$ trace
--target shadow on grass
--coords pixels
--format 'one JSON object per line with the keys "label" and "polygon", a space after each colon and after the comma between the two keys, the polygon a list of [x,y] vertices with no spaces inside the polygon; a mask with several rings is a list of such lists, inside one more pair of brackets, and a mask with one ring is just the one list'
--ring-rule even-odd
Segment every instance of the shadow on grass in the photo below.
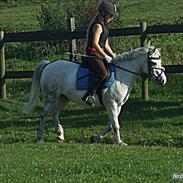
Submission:
{"label": "shadow on grass", "polygon": [[[136,123],[135,125],[139,125],[139,129],[141,124],[145,129],[153,127],[161,130],[163,126],[164,121],[159,123],[154,122],[152,123],[150,122],[159,118],[166,118],[170,119],[182,115],[183,107],[182,103],[178,102],[168,101],[150,101],[146,102],[137,100],[130,100],[123,108],[120,116],[120,120],[123,124],[125,128],[133,131],[134,125],[131,123]],[[107,113],[104,107],[89,108],[79,107],[79,109],[71,106],[62,111],[61,115],[61,119],[64,128],[76,128],[77,130],[82,129],[82,130],[89,127],[102,126],[106,126],[108,123],[108,118]],[[12,130],[16,130],[20,132],[23,130],[29,130],[30,135],[35,134],[35,130],[39,123],[39,111],[41,111],[41,107],[36,107],[36,112],[31,115],[24,115],[19,113],[15,116],[12,115],[6,119],[1,120],[0,117],[0,130],[4,130],[9,128]],[[170,144],[170,142],[163,139],[153,139],[155,138],[137,140],[137,142],[130,140],[133,145],[151,146],[155,145],[166,146],[173,146],[177,147],[182,146],[183,138],[177,136],[177,142]],[[71,136],[66,138],[66,142],[83,143],[91,143],[87,136],[82,137],[82,133],[80,137],[75,137]],[[23,137],[18,137],[15,139],[9,138],[11,139],[6,142],[9,143],[29,142],[30,138],[23,135]],[[169,125],[182,128],[183,124],[180,120],[174,124],[172,119],[172,122],[168,121]],[[53,128],[52,118],[49,117],[47,123],[47,128]],[[110,142],[112,138],[107,138],[100,143],[106,144]],[[5,108],[1,104],[0,109],[3,111],[7,112],[7,108]],[[14,108],[11,110],[15,112]],[[6,143],[5,139],[4,143]]]}
{"label": "shadow on grass", "polygon": [[8,109],[6,107],[0,106],[0,111],[7,112],[8,112]]}
{"label": "shadow on grass", "polygon": [[[176,117],[180,115],[181,116],[183,111],[183,107],[180,102],[164,101],[157,102],[153,101],[149,101],[147,102],[135,100],[131,100],[124,106],[120,115],[120,121],[127,123],[132,122],[140,123],[138,122],[140,121],[144,122],[152,119],[153,120],[157,118],[172,118]],[[108,117],[107,112],[104,107],[100,107],[90,108],[88,107],[84,108],[78,109],[70,108],[72,109],[66,109],[61,112],[61,118],[62,124],[68,128],[75,128],[86,127],[96,125],[108,125]],[[30,127],[35,127],[39,122],[41,107],[36,107],[36,112],[31,115],[24,115],[20,113],[17,115],[8,117],[8,119],[0,120],[0,129],[5,128],[11,126],[12,124],[17,127],[25,126]],[[7,108],[0,105],[0,110],[7,112]],[[52,121],[52,117],[49,115],[48,121]]]}
{"label": "shadow on grass", "polygon": [[146,101],[148,102],[140,101],[131,101],[124,105],[124,106],[120,115],[120,118],[125,120],[126,121],[132,121],[132,122],[141,120],[145,121],[146,120],[153,120],[157,118],[173,118],[179,116],[181,116],[183,111],[183,106],[180,102],[164,101],[157,102],[153,101]]}

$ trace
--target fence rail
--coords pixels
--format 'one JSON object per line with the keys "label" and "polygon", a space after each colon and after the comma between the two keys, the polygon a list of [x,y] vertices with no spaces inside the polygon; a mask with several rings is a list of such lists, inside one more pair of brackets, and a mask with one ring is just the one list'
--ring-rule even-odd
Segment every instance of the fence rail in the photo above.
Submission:
{"label": "fence rail", "polygon": [[[79,29],[71,32],[65,29],[52,30],[48,31],[43,31],[27,32],[7,33],[5,35],[3,40],[0,40],[4,43],[15,42],[21,42],[40,41],[62,40],[77,39],[84,39],[86,35],[86,28],[82,28],[84,29]],[[152,26],[148,26],[146,32],[144,33],[148,34],[152,34],[171,33],[183,33],[183,25],[179,24],[181,25],[166,25]],[[125,28],[111,29],[110,31],[110,35],[108,35],[114,37],[121,36],[125,36],[140,35],[141,31],[141,27],[134,27],[130,28]]]}
{"label": "fence rail", "polygon": [[[75,42],[72,40],[79,39],[84,39],[86,34],[86,28],[78,29],[76,31],[73,18],[71,18],[68,25],[68,29],[63,29],[47,31],[26,32],[8,33],[4,34],[1,30],[0,45],[0,64],[1,68],[0,73],[0,98],[6,98],[6,94],[5,89],[6,91],[5,79],[12,79],[31,78],[33,71],[19,71],[5,72],[5,65],[4,44],[15,42],[20,42],[41,41],[68,40],[69,42],[69,49],[72,54],[75,50]],[[109,36],[115,37],[118,36],[129,36],[140,35],[140,42],[141,46],[145,45],[147,41],[147,34],[151,34],[174,33],[183,33],[183,24],[173,25],[165,25],[151,26],[147,26],[145,22],[141,22],[139,27],[126,28],[112,29]],[[165,65],[166,73],[183,73],[183,65]],[[143,92],[143,97],[146,101],[148,98],[148,92],[147,81],[144,81]]]}
{"label": "fence rail", "polygon": [[[19,79],[32,78],[33,72],[35,71],[8,71],[7,73],[6,71],[5,78],[6,79]],[[173,73],[171,74],[179,73],[183,73],[183,65],[164,65],[165,69],[165,73]]]}

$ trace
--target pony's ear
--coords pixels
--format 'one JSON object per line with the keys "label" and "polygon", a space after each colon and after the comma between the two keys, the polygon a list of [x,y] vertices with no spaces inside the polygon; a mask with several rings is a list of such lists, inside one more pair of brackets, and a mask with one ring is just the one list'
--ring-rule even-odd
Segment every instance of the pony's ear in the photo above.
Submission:
{"label": "pony's ear", "polygon": [[151,42],[149,40],[147,46],[150,47],[151,46]]}
{"label": "pony's ear", "polygon": [[149,54],[151,55],[155,52],[156,48],[149,48]]}

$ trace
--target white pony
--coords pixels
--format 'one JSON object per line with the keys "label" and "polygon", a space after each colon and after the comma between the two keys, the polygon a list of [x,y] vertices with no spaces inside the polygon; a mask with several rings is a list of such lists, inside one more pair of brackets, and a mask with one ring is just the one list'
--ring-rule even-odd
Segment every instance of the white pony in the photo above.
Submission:
{"label": "white pony", "polygon": [[[112,130],[114,136],[114,140],[116,144],[127,145],[121,140],[120,133],[120,127],[118,119],[122,106],[128,99],[134,82],[137,77],[145,75],[155,80],[157,84],[162,85],[166,83],[165,69],[161,64],[160,50],[151,46],[146,46],[148,47],[143,47],[127,52],[118,55],[114,58],[113,63],[116,68],[116,79],[111,87],[102,90],[102,97],[103,103],[108,113],[109,118],[109,122],[107,126],[92,137],[92,141],[96,142],[102,139],[106,134]],[[79,64],[67,61],[61,60],[56,62],[43,61],[38,65],[33,75],[31,88],[29,100],[25,105],[23,109],[23,113],[30,113],[35,106],[37,101],[40,87],[41,87],[44,103],[39,126],[37,130],[37,140],[42,142],[45,123],[47,114],[50,113],[52,114],[54,119],[54,123],[56,127],[57,135],[57,139],[64,142],[64,131],[59,119],[60,112],[65,106],[70,101],[81,104],[85,104],[81,99],[86,91],[84,90],[76,90],[76,75],[79,65]],[[97,96],[95,106],[101,105]]]}

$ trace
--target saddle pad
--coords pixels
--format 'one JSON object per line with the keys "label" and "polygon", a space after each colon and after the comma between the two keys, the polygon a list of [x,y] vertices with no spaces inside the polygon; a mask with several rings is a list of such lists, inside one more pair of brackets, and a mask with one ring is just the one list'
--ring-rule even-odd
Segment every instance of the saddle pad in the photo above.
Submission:
{"label": "saddle pad", "polygon": [[[90,70],[87,68],[80,65],[78,68],[77,73],[76,86],[77,90],[87,90],[89,83],[92,81],[93,77],[91,74]],[[115,80],[116,76],[116,70],[114,65],[113,64],[109,64],[109,68],[110,72],[108,77],[106,81],[100,88],[100,89],[109,88],[111,87]]]}

